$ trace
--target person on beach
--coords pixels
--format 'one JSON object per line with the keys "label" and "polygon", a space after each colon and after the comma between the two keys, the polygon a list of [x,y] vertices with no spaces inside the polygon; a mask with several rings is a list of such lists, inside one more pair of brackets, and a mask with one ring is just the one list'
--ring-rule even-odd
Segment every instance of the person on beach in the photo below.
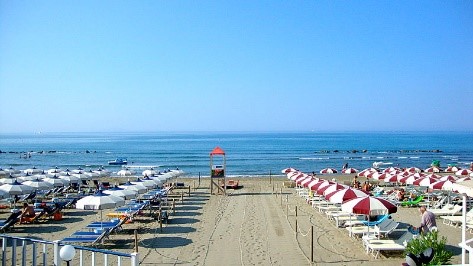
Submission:
{"label": "person on beach", "polygon": [[20,224],[24,222],[26,219],[24,218],[32,218],[36,216],[35,211],[33,206],[27,205],[29,204],[25,202],[23,205],[22,212],[20,216]]}
{"label": "person on beach", "polygon": [[405,197],[405,192],[403,188],[402,188],[398,190],[397,193],[397,197],[398,201],[404,201]]}
{"label": "person on beach", "polygon": [[[421,206],[419,209],[419,211],[421,214],[422,215],[421,222],[420,226],[418,227],[420,233],[427,234],[425,233],[431,232],[433,228],[437,228],[435,215],[431,212],[427,210],[425,206]],[[417,228],[413,228],[416,229],[418,229]]]}
{"label": "person on beach", "polygon": [[353,179],[352,186],[355,188],[359,189],[360,187],[360,182],[358,181],[358,177],[356,174]]}

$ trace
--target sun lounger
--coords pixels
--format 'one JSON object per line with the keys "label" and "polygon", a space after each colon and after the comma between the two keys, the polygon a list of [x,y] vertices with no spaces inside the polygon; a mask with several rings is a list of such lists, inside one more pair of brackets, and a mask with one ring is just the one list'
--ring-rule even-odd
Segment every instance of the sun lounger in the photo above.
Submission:
{"label": "sun lounger", "polygon": [[77,236],[72,236],[65,238],[59,242],[63,243],[79,243],[96,244],[103,243],[104,239],[108,237],[110,233],[110,230],[103,230],[100,235],[94,236],[83,236],[85,237]]}
{"label": "sun lounger", "polygon": [[401,203],[400,205],[404,207],[410,207],[419,205],[419,204],[423,199],[424,198],[421,194],[421,196],[417,196],[415,199],[402,202]]}
{"label": "sun lounger", "polygon": [[443,209],[445,208],[439,209],[432,209],[428,210],[430,211],[437,216],[445,216],[449,215],[451,216],[455,215],[460,214],[462,210],[462,206],[460,205],[454,205],[452,209]]}
{"label": "sun lounger", "polygon": [[[374,226],[358,226],[352,227],[354,226],[346,227],[346,228],[350,236],[356,236],[365,234],[369,232],[377,230],[375,229],[377,228],[373,225]],[[391,223],[395,223],[393,219],[385,219],[377,225],[377,226],[383,230],[391,225]]]}
{"label": "sun lounger", "polygon": [[366,245],[367,251],[371,253],[375,258],[378,258],[381,251],[404,251],[406,247],[408,242],[414,237],[414,235],[408,231],[405,231],[403,235],[398,239],[394,240],[390,239],[373,239],[367,240],[367,241],[363,243]]}

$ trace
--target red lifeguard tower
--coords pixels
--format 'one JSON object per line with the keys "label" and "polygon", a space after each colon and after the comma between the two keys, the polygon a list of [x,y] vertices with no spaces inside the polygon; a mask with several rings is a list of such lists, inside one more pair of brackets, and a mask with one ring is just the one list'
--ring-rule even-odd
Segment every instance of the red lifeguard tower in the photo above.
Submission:
{"label": "red lifeguard tower", "polygon": [[226,159],[224,150],[217,146],[210,153],[210,164],[211,190],[211,194],[214,194],[214,188],[216,189],[215,194],[221,194],[226,195]]}

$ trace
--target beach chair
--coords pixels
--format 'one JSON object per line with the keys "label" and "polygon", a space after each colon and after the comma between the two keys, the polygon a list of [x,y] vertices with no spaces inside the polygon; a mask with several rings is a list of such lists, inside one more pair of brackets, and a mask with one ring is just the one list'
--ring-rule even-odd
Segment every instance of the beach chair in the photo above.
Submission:
{"label": "beach chair", "polygon": [[110,230],[104,230],[99,234],[101,235],[94,236],[96,235],[82,236],[73,236],[67,237],[59,241],[62,243],[78,243],[94,245],[103,243],[105,239],[109,236],[110,232]]}
{"label": "beach chair", "polygon": [[436,215],[437,216],[446,216],[450,215],[451,216],[460,214],[462,210],[462,206],[460,205],[454,205],[450,210],[450,205],[446,205],[447,207],[444,206],[442,209],[430,209],[429,211]]}
{"label": "beach chair", "polygon": [[[369,232],[374,231],[376,230],[375,225],[365,226],[367,225],[363,226],[354,226],[346,227],[346,228],[348,232],[349,236],[355,237],[356,236],[363,235]],[[379,230],[384,230],[389,227],[393,222],[394,224],[394,220],[389,218],[385,218],[378,224],[376,225],[381,229]]]}
{"label": "beach chair", "polygon": [[379,256],[380,252],[385,251],[404,251],[407,245],[407,244],[414,236],[411,232],[407,231],[405,231],[402,236],[398,239],[394,240],[390,239],[372,239],[368,240],[365,242],[367,250],[367,251],[373,255],[376,260]]}
{"label": "beach chair", "polygon": [[[463,216],[461,215],[448,215],[446,216],[440,216],[441,219],[443,219],[443,224],[453,226],[458,226],[462,224],[463,222]],[[473,222],[473,209],[470,209],[466,214],[466,219],[467,223]]]}
{"label": "beach chair", "polygon": [[14,212],[6,219],[8,220],[0,221],[0,232],[5,232],[11,229],[18,221],[21,214],[21,212]]}

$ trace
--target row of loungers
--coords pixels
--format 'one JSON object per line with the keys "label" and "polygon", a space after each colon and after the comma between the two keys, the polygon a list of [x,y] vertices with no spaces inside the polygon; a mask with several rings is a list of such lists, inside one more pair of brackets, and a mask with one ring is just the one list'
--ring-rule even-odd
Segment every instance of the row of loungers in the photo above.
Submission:
{"label": "row of loungers", "polygon": [[[378,216],[375,221],[369,221],[365,215],[360,215],[352,214],[341,211],[341,205],[328,202],[323,196],[316,195],[309,198],[309,192],[305,192],[300,188],[296,191],[300,196],[306,198],[306,201],[313,206],[312,207],[320,212],[325,214],[328,219],[334,221],[336,227],[345,227],[349,236],[359,238],[363,246],[367,253],[372,255],[378,259],[381,251],[404,251],[406,247],[407,242],[413,238],[414,234],[406,229],[399,229],[400,223],[393,220],[390,215],[386,215]],[[397,231],[396,235],[400,235],[400,237],[396,239],[387,239]]]}

